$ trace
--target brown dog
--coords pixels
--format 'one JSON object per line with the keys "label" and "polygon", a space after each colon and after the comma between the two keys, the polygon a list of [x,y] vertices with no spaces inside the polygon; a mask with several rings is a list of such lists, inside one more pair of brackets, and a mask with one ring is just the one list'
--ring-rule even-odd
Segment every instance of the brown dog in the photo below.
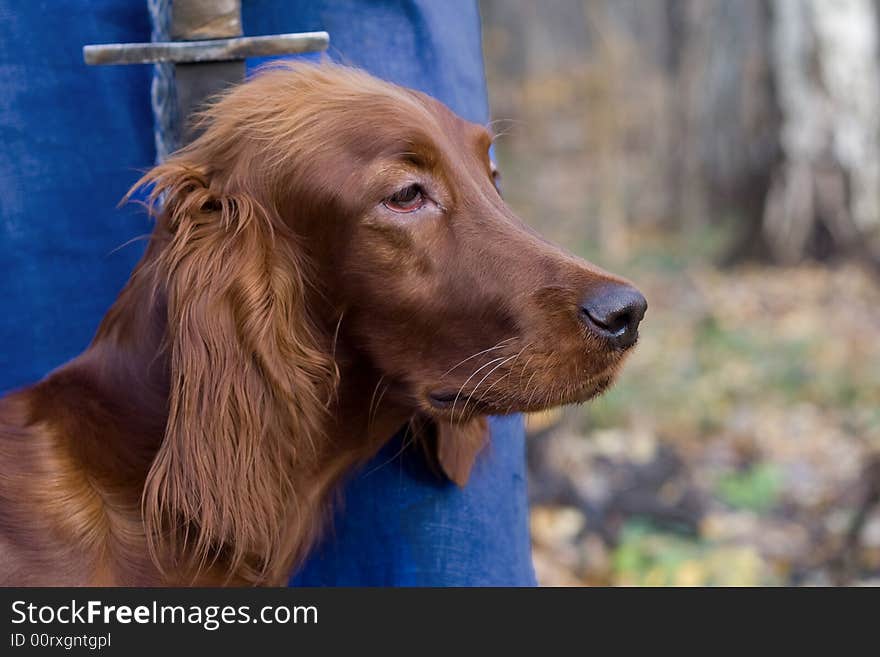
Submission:
{"label": "brown dog", "polygon": [[606,389],[635,338],[646,306],[643,297],[626,283],[548,244],[513,215],[495,190],[487,133],[423,94],[393,86],[357,71],[335,66],[292,65],[269,70],[227,94],[202,117],[203,136],[146,175],[137,185],[149,187],[158,222],[146,253],[85,352],[35,385],[0,400],[0,581],[8,585],[63,585],[281,584],[314,544],[340,480],[408,422],[436,441],[439,463],[451,478],[462,485],[485,439],[485,415],[538,409],[588,399]]}

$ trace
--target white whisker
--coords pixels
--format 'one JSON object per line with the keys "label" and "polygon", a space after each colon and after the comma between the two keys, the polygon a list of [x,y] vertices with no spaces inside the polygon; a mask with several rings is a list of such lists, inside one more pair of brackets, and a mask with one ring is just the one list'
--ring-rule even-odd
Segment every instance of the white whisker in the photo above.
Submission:
{"label": "white whisker", "polygon": [[489,376],[506,363],[519,357],[531,344],[531,343],[524,347],[516,354],[504,359],[484,376],[477,385],[476,385],[466,401],[461,413],[461,417],[464,417],[464,413],[471,396],[476,393],[480,386]]}
{"label": "white whisker", "polygon": [[459,389],[453,401],[451,412],[451,416],[454,417],[455,407],[462,392],[472,378],[480,371],[496,362],[505,360],[505,357],[499,357],[488,362],[473,372],[465,381]]}
{"label": "white whisker", "polygon": [[506,343],[517,339],[515,336],[501,341],[494,346],[476,353],[466,358],[445,372],[440,378],[443,378],[466,362],[481,355],[502,347]]}
{"label": "white whisker", "polygon": [[[471,395],[475,394],[479,387],[486,379],[490,375],[506,363],[510,361],[515,361],[521,354],[534,343],[529,343],[521,349],[518,353],[504,361],[487,373],[474,389]],[[501,377],[486,390],[477,401],[476,404],[478,406],[488,392],[490,390],[501,381],[508,377],[513,371],[513,365],[505,375]],[[462,415],[463,415],[468,403],[467,400],[462,410]]]}

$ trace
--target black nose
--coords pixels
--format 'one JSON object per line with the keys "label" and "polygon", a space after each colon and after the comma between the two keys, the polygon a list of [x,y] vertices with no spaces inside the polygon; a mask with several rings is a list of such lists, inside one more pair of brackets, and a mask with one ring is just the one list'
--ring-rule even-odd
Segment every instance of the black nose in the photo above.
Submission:
{"label": "black nose", "polygon": [[607,339],[616,347],[623,349],[630,347],[636,342],[638,335],[638,327],[647,309],[646,299],[636,289],[624,284],[610,283],[593,292],[580,306],[580,316],[593,332]]}

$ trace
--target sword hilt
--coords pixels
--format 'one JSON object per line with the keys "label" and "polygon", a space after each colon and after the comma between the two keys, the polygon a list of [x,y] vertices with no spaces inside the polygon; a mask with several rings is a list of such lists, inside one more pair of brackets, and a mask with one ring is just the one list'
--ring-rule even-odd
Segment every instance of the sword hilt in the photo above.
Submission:
{"label": "sword hilt", "polygon": [[[174,0],[149,7],[165,20],[170,16],[170,41],[156,41],[148,43],[115,43],[83,46],[83,55],[86,65],[115,65],[157,63],[170,63],[174,65],[174,90],[165,98],[172,98],[173,111],[161,113],[172,129],[157,131],[157,152],[160,158],[180,146],[180,136],[185,142],[196,137],[195,133],[186,130],[185,120],[209,98],[219,93],[230,85],[243,80],[245,72],[244,58],[274,56],[327,50],[330,36],[324,31],[257,36],[242,36],[241,0]],[[157,117],[157,124],[165,127],[166,123]]]}

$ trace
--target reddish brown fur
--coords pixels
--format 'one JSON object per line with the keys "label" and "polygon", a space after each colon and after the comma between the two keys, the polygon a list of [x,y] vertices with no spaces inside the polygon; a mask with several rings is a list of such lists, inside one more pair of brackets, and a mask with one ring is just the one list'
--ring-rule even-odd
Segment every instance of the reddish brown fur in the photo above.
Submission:
{"label": "reddish brown fur", "polygon": [[[462,485],[485,439],[485,414],[542,408],[589,398],[608,386],[623,356],[581,326],[574,310],[583,293],[614,278],[543,241],[511,214],[495,190],[487,152],[491,137],[483,128],[463,121],[434,100],[343,67],[297,65],[268,70],[225,96],[202,117],[203,136],[143,177],[137,186],[151,186],[157,224],[147,251],[86,352],[35,385],[0,400],[0,583],[26,585],[281,584],[316,541],[339,481],[408,421],[434,434],[440,466]],[[382,200],[417,181],[432,201],[413,214],[393,213]],[[453,404],[437,403],[437,397],[460,392]]]}

